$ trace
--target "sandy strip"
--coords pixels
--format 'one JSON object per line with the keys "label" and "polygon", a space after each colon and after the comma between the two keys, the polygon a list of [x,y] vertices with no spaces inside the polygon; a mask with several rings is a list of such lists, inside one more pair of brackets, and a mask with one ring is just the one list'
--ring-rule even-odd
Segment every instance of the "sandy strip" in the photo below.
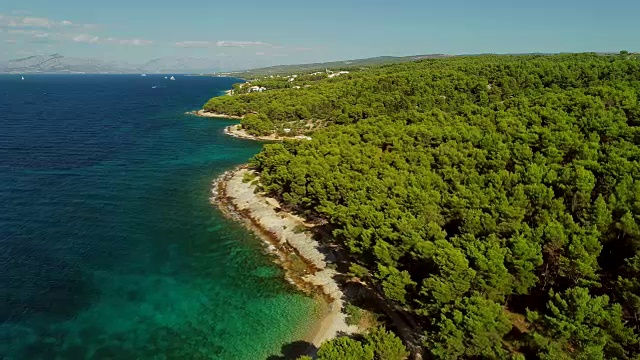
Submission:
{"label": "sandy strip", "polygon": [[225,127],[224,132],[226,134],[233,137],[252,140],[265,141],[282,141],[287,139],[300,140],[311,140],[311,137],[302,135],[290,136],[280,136],[276,134],[267,135],[263,136],[255,136],[248,133],[240,127],[242,126],[238,124]]}
{"label": "sandy strip", "polygon": [[244,117],[242,116],[228,115],[227,114],[215,113],[206,111],[203,109],[199,110],[186,112],[186,114],[191,115],[210,118],[222,118],[229,119],[240,120]]}
{"label": "sandy strip", "polygon": [[[303,135],[289,136],[280,136],[274,133],[274,134],[262,136],[255,136],[248,133],[242,129],[240,124],[225,127],[224,132],[226,134],[233,137],[251,140],[264,141],[282,141],[286,139],[305,140],[311,140],[311,137]],[[208,112],[204,110],[200,110],[196,111],[189,111],[184,114],[210,118],[220,118],[238,120],[242,120],[245,116],[239,116]]]}
{"label": "sandy strip", "polygon": [[[342,311],[344,300],[344,294],[335,278],[339,273],[326,265],[335,261],[330,252],[322,249],[321,244],[314,240],[310,231],[304,231],[314,226],[299,217],[281,210],[278,201],[255,192],[254,181],[242,182],[246,173],[254,174],[252,170],[240,168],[223,174],[214,184],[212,201],[222,209],[224,213],[242,221],[268,244],[270,250],[278,256],[280,265],[286,270],[287,279],[305,291],[319,292],[328,300],[328,310],[320,323],[305,340],[309,341],[318,347],[324,342],[333,338],[339,333],[357,333],[357,327],[346,325],[346,316]],[[301,258],[307,266],[305,270],[295,269],[291,263],[291,254]]]}

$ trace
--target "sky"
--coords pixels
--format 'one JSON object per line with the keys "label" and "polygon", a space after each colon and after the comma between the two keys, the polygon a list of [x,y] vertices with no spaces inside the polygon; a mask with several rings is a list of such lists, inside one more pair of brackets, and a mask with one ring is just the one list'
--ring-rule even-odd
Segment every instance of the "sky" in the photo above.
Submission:
{"label": "sky", "polygon": [[387,55],[398,56],[439,53],[450,54],[606,51],[640,51],[640,22],[635,18],[640,11],[640,0],[581,1],[567,0],[482,0],[436,0],[325,0],[312,2],[301,0],[181,0],[1,0],[0,5],[0,60],[55,53],[70,57],[92,58],[140,64],[157,57],[193,57],[219,60],[223,67],[236,68],[353,59]]}

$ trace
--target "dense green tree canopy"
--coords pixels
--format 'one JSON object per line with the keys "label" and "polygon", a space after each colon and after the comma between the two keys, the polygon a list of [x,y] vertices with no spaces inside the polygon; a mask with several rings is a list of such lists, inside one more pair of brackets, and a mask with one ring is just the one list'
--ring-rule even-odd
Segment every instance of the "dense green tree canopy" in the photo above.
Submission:
{"label": "dense green tree canopy", "polygon": [[323,344],[319,349],[317,355],[317,360],[406,360],[409,354],[400,340],[391,332],[387,331],[383,328],[375,328],[360,338],[353,339],[348,337],[339,337],[331,340]]}
{"label": "dense green tree canopy", "polygon": [[[310,87],[211,99],[207,106],[212,110],[237,114],[257,113],[273,130],[292,123],[311,133],[312,140],[267,145],[251,162],[261,174],[263,190],[281,198],[291,209],[328,220],[335,239],[347,248],[362,275],[367,273],[395,304],[410,311],[423,329],[426,348],[434,358],[502,358],[515,355],[536,358],[633,359],[639,357],[638,330],[640,314],[640,61],[634,56],[581,54],[548,56],[496,56],[458,57],[387,66],[312,83]],[[529,314],[522,325],[512,322]]]}

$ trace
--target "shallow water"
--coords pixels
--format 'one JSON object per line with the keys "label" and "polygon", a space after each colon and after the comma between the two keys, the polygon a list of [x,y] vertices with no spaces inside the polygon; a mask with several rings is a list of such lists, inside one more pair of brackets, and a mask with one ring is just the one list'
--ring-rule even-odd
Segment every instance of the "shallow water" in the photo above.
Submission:
{"label": "shallow water", "polygon": [[260,144],[224,136],[221,129],[234,121],[195,118],[183,113],[201,106],[208,98],[230,88],[233,78],[181,77],[169,82],[159,75],[31,75],[21,82],[18,76],[0,76],[0,355],[8,359],[260,359],[279,352],[281,345],[300,338],[309,327],[316,307],[313,300],[299,293],[284,281],[283,273],[264,252],[263,245],[240,225],[224,218],[209,202],[212,180],[229,168],[245,162],[260,149]]}

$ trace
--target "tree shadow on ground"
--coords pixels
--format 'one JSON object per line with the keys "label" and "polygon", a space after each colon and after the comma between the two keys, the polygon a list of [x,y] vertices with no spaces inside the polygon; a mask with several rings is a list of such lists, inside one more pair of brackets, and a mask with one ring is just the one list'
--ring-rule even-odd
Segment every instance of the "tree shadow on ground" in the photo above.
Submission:
{"label": "tree shadow on ground", "polygon": [[308,342],[304,341],[296,341],[291,343],[283,345],[279,355],[274,355],[270,356],[265,360],[294,360],[301,356],[306,355],[313,356],[317,353],[317,348],[312,344]]}

